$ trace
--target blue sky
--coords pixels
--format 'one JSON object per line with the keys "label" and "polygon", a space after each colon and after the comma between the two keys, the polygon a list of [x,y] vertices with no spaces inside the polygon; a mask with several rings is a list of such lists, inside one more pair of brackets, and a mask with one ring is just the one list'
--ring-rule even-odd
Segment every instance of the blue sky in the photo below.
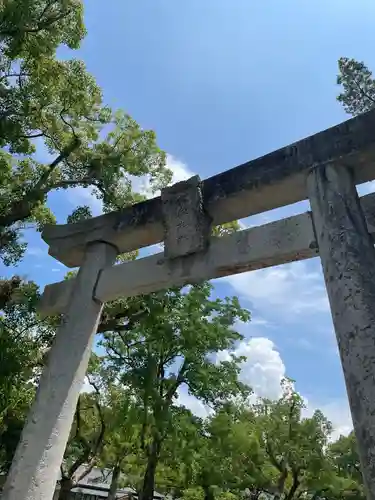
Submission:
{"label": "blue sky", "polygon": [[[339,90],[335,83],[339,56],[356,57],[375,69],[374,40],[375,4],[369,0],[336,0],[311,2],[292,0],[253,2],[249,0],[215,0],[177,2],[172,0],[136,1],[113,0],[106,3],[86,2],[86,21],[88,36],[76,56],[82,58],[103,89],[105,101],[114,107],[124,108],[145,128],[156,130],[159,146],[169,153],[169,165],[176,170],[176,180],[197,172],[204,178],[266,153],[335,124],[347,118],[335,99]],[[217,295],[238,294],[243,304],[253,312],[253,325],[240,327],[249,342],[239,347],[249,357],[243,374],[261,392],[273,389],[283,371],[297,381],[297,388],[308,400],[311,408],[320,406],[341,430],[346,430],[350,424],[342,375],[319,262],[313,260],[221,280],[215,283]],[[43,284],[61,279],[65,269],[48,256],[39,236],[30,232],[28,256],[17,271]],[[50,203],[62,223],[72,208],[90,196],[81,190],[51,196]],[[252,218],[247,224],[261,223],[305,210],[308,204],[304,203]],[[12,270],[1,269],[2,274],[9,274]]]}

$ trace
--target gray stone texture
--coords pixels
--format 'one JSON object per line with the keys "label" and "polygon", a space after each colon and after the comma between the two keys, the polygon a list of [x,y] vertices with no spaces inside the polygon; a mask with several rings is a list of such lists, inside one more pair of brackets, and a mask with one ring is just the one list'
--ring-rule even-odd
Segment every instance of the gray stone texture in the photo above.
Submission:
{"label": "gray stone texture", "polygon": [[22,434],[2,495],[2,500],[52,500],[58,475],[73,419],[78,398],[85,377],[93,342],[102,308],[102,304],[92,298],[100,269],[113,264],[117,253],[116,249],[104,243],[96,243],[88,246],[85,259],[76,279],[65,318],[63,323],[57,332],[46,367],[43,372],[35,400]]}
{"label": "gray stone texture", "polygon": [[198,252],[204,251],[208,246],[211,228],[210,219],[204,210],[201,181],[197,175],[188,180],[180,182],[162,190],[161,196],[164,228],[164,254],[166,258],[171,259],[188,255]]}
{"label": "gray stone texture", "polygon": [[317,240],[340,354],[355,431],[357,437],[362,468],[368,499],[375,500],[375,252],[373,241],[369,233],[356,190],[353,173],[350,169],[343,166],[328,165],[313,169],[308,178],[308,188]]}
{"label": "gray stone texture", "polygon": [[[310,168],[340,159],[353,168],[356,184],[374,179],[373,165],[375,158],[375,109],[367,113],[344,122],[331,128],[204,180],[201,185],[205,209],[212,220],[214,226],[293,203],[307,198],[306,185],[306,176]],[[157,243],[164,239],[163,214],[161,196],[128,207],[123,210],[73,224],[46,226],[43,232],[43,238],[50,246],[50,254],[68,266],[73,267],[81,265],[86,243],[93,241],[106,241],[115,245],[121,253]]]}

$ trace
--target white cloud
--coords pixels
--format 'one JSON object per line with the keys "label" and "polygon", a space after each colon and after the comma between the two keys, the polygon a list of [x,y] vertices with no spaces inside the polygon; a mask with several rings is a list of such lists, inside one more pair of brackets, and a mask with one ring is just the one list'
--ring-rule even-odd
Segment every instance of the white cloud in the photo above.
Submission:
{"label": "white cloud", "polygon": [[322,273],[314,269],[311,264],[301,261],[293,263],[222,278],[229,283],[237,294],[242,298],[250,301],[261,312],[269,312],[271,308],[284,315],[288,315],[290,319],[301,314],[314,314],[318,312],[329,313],[328,300],[324,284]]}
{"label": "white cloud", "polygon": [[[167,155],[166,166],[171,170],[173,175],[171,185],[181,181],[186,180],[195,175],[187,166],[187,165],[177,159],[171,155]],[[133,189],[138,192],[150,198],[160,195],[160,191],[153,192],[152,187],[149,176],[143,176],[141,177],[132,177],[132,181]]]}
{"label": "white cloud", "polygon": [[201,418],[205,418],[210,415],[212,411],[209,407],[205,405],[194,396],[189,394],[186,388],[184,387],[179,389],[177,397],[176,404],[183,406],[187,408],[194,414]]}
{"label": "white cloud", "polygon": [[[251,386],[255,393],[256,397],[265,397],[273,399],[277,399],[281,394],[281,381],[285,376],[285,367],[279,353],[276,349],[274,343],[269,339],[262,337],[255,337],[245,342],[241,342],[233,352],[234,355],[247,357],[242,364],[240,375],[240,380],[245,383]],[[186,407],[199,417],[204,418],[210,415],[212,410],[188,392],[187,387],[183,387],[179,390],[176,403]],[[225,350],[217,353],[216,360],[219,362],[231,359],[231,354]]]}
{"label": "white cloud", "polygon": [[91,188],[78,187],[74,188],[66,189],[66,195],[69,201],[74,207],[86,205],[89,206],[92,212],[93,216],[97,216],[102,214],[103,208],[102,201],[97,198],[93,193],[93,191]]}
{"label": "white cloud", "polygon": [[81,393],[90,393],[94,391],[94,389],[90,383],[89,382],[87,377],[85,377],[84,383],[81,390]]}
{"label": "white cloud", "polygon": [[270,321],[262,317],[257,317],[252,316],[251,320],[251,324],[252,326],[256,326],[267,327],[271,325]]}
{"label": "white cloud", "polygon": [[307,407],[304,412],[304,416],[309,417],[318,409],[320,410],[333,425],[333,432],[331,438],[332,440],[336,440],[342,435],[347,435],[353,430],[353,425],[349,405],[347,399],[337,399],[327,403],[320,404],[314,401],[306,400]]}
{"label": "white cloud", "polygon": [[[256,396],[275,399],[281,396],[281,381],[285,376],[285,366],[278,351],[276,350],[275,345],[270,339],[263,337],[254,337],[247,341],[242,341],[233,352],[234,355],[247,357],[241,366],[240,380],[250,386],[253,390]],[[217,356],[218,362],[222,361],[229,360],[231,354],[227,351],[220,351]]]}
{"label": "white cloud", "polygon": [[[255,337],[247,341],[241,342],[232,354],[246,357],[241,369],[240,376],[241,381],[250,385],[253,389],[256,397],[265,397],[271,399],[277,399],[282,395],[281,382],[286,375],[285,366],[275,345],[271,340],[264,337]],[[346,399],[337,399],[327,403],[321,403],[302,396],[306,406],[303,417],[311,417],[316,409],[320,409],[333,425],[332,441],[336,439],[341,435],[346,435],[350,433],[353,427],[349,406]],[[193,396],[188,394],[187,389],[183,389],[179,392],[177,403],[189,408],[195,414],[203,418],[208,416],[212,411]],[[217,354],[217,362],[230,360],[231,356],[228,351],[222,351]]]}
{"label": "white cloud", "polygon": [[167,167],[171,169],[173,173],[173,176],[171,184],[173,184],[181,181],[186,180],[195,175],[195,173],[190,170],[187,165],[177,159],[171,155],[167,155]]}

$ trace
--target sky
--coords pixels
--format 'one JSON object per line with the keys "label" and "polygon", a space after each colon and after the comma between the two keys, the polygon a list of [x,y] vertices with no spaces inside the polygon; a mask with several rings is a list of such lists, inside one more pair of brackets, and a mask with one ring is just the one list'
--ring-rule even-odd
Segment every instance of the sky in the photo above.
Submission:
{"label": "sky", "polygon": [[[349,118],[335,99],[340,90],[336,84],[337,60],[342,56],[364,60],[371,69],[375,69],[374,31],[375,3],[369,0],[314,0],[268,0],[261,2],[246,0],[190,0],[185,2],[168,0],[111,0],[111,2],[85,2],[88,36],[75,56],[83,59],[103,90],[105,102],[116,108],[123,108],[144,127],[155,130],[159,146],[168,153],[168,163],[174,172],[174,180],[182,180],[196,173],[203,179],[315,133]],[[311,260],[215,280],[215,293],[220,296],[238,295],[242,305],[252,311],[252,323],[237,326],[246,339],[237,347],[237,353],[248,357],[242,368],[242,378],[251,384],[258,395],[276,397],[280,394],[280,379],[286,375],[295,380],[297,389],[307,401],[310,412],[319,407],[333,421],[337,434],[350,431],[351,421],[335,338],[319,260]],[[29,231],[26,236],[29,242],[28,255],[16,271],[43,285],[62,279],[66,269],[47,255],[47,249],[39,235]],[[101,209],[88,191],[82,189],[51,195],[49,202],[61,223],[78,204],[91,203],[97,215]],[[309,203],[304,202],[244,220],[246,225],[260,224],[305,211]],[[201,413],[201,404],[182,391],[180,401]],[[9,275],[15,270],[0,268],[0,274]],[[361,188],[361,193],[374,190],[372,184]],[[61,54],[67,58],[70,54],[63,50]]]}

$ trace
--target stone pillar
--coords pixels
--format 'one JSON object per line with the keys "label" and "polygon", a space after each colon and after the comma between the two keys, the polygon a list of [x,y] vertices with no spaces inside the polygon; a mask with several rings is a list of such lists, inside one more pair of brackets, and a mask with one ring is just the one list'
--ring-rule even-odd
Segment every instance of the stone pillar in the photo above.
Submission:
{"label": "stone pillar", "polygon": [[308,190],[319,249],[339,349],[361,462],[365,486],[368,499],[375,500],[375,254],[374,243],[368,232],[351,172],[347,167],[329,165],[315,168],[308,177]]}
{"label": "stone pillar", "polygon": [[48,358],[48,362],[41,378],[36,397],[26,423],[3,491],[2,500],[52,500],[59,471],[73,419],[78,398],[84,381],[93,342],[103,305],[93,298],[96,284],[100,270],[114,262],[118,251],[112,246],[101,242],[88,245],[84,262],[79,271],[76,282],[63,323],[58,330]]}

